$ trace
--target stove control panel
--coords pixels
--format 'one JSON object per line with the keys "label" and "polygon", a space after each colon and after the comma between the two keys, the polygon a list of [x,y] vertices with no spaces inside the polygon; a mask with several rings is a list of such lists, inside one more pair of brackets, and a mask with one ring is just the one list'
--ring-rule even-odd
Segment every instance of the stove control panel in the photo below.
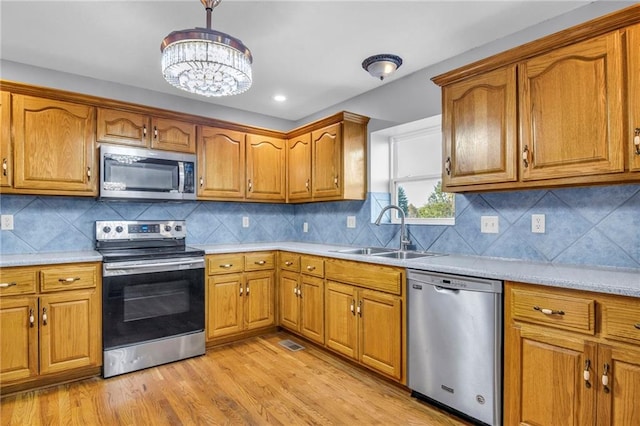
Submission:
{"label": "stove control panel", "polygon": [[186,238],[186,226],[185,221],[96,221],[96,241],[155,239],[182,239]]}

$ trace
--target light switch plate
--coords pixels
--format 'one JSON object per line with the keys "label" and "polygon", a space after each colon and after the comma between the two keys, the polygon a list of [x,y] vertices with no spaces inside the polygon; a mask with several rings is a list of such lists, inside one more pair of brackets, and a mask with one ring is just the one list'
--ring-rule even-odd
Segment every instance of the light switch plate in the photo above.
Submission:
{"label": "light switch plate", "polygon": [[249,226],[249,217],[246,217],[246,216],[242,218],[242,227],[244,228],[248,228]]}
{"label": "light switch plate", "polygon": [[14,228],[14,220],[13,215],[7,215],[9,214],[5,215],[1,215],[0,221],[2,230],[13,230]]}
{"label": "light switch plate", "polygon": [[481,216],[481,233],[499,233],[499,216]]}
{"label": "light switch plate", "polygon": [[347,228],[356,228],[356,216],[347,216]]}
{"label": "light switch plate", "polygon": [[531,232],[534,233],[545,233],[545,215],[543,214],[532,214],[531,217]]}
{"label": "light switch plate", "polygon": [[308,224],[309,223],[305,222],[303,224],[303,231],[304,233],[308,233]]}

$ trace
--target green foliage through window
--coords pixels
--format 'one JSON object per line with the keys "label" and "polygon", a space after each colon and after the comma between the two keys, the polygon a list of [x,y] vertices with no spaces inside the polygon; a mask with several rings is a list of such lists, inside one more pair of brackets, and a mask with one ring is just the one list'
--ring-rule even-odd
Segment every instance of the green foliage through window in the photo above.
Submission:
{"label": "green foliage through window", "polygon": [[405,192],[402,186],[398,186],[398,204],[403,210],[407,218],[453,218],[455,213],[454,199],[454,195],[450,193],[446,193],[442,191],[442,182],[439,180],[427,198],[427,202],[422,206],[416,206],[412,203],[408,203]]}

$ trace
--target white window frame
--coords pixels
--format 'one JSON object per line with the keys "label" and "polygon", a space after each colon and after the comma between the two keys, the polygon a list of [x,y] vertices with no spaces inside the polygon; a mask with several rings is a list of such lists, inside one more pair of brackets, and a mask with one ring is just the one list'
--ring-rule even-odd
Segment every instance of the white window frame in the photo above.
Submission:
{"label": "white window frame", "polygon": [[[442,135],[441,127],[442,115],[437,115],[420,121],[419,127],[390,136],[388,140],[389,144],[389,191],[391,195],[391,203],[395,205],[397,198],[397,187],[399,183],[438,179],[442,180],[442,169],[434,170],[429,173],[422,175],[397,177],[398,161],[397,145],[404,141],[411,140],[423,136],[427,137],[436,134]],[[420,225],[455,225],[455,217],[452,218],[406,218],[404,223]],[[391,215],[391,223],[400,223],[400,217],[394,209]],[[438,158],[442,158],[441,151],[438,154]],[[442,165],[441,160],[436,163]],[[442,144],[440,144],[440,149],[442,149]]]}

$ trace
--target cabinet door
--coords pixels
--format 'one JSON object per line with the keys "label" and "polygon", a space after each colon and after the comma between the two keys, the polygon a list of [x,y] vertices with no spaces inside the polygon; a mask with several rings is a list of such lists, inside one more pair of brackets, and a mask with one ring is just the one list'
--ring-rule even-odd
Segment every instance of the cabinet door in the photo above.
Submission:
{"label": "cabinet door", "polygon": [[627,66],[628,92],[627,96],[628,104],[629,128],[628,132],[629,160],[629,169],[633,171],[640,171],[640,146],[634,145],[634,136],[640,137],[640,24],[628,28],[626,33],[627,39]]}
{"label": "cabinet door", "polygon": [[202,126],[200,130],[198,142],[198,170],[199,176],[198,197],[225,198],[244,198],[245,190],[245,134],[229,130]]}
{"label": "cabinet door", "polygon": [[520,64],[518,73],[520,90],[519,107],[522,163],[521,180],[538,180],[620,172],[624,170],[622,87],[622,54],[620,34],[615,32],[600,37],[555,50]]}
{"label": "cabinet door", "polygon": [[311,198],[311,134],[307,133],[296,138],[291,139],[287,141],[287,172],[288,190],[287,194],[288,200],[303,201]]}
{"label": "cabinet door", "polygon": [[[586,343],[578,337],[574,337],[569,333],[565,334],[523,324],[521,328],[511,327],[508,331],[505,352],[505,388],[504,395],[505,425],[594,425],[595,399],[595,389],[597,385],[596,366],[596,349],[594,344]],[[588,360],[591,378],[588,385],[583,378],[583,371]]]}
{"label": "cabinet door", "polygon": [[361,363],[396,379],[401,379],[402,367],[401,359],[402,353],[402,321],[401,298],[375,291],[361,290],[358,305],[359,327],[359,358]]}
{"label": "cabinet door", "polygon": [[[37,315],[38,309],[36,297],[13,297],[0,299],[0,382],[3,383],[35,376],[38,374],[38,328]],[[29,320],[33,314],[34,322]]]}
{"label": "cabinet door", "polygon": [[354,287],[327,280],[325,295],[325,338],[327,347],[351,358],[357,359],[357,324],[356,311],[357,295]]}
{"label": "cabinet door", "polygon": [[443,189],[453,186],[507,182],[515,181],[517,177],[516,160],[517,135],[516,88],[516,66],[508,66],[443,88],[443,135],[444,139],[443,162]]}
{"label": "cabinet door", "polygon": [[[640,407],[638,403],[638,398],[640,394],[640,348],[627,346],[608,346],[602,345],[599,349],[599,361],[597,367],[598,376],[596,377],[598,398],[597,414],[598,418],[597,424],[604,426],[615,426],[636,425],[640,424]],[[604,370],[606,364],[609,383],[607,392],[601,382]]]}
{"label": "cabinet door", "polygon": [[196,124],[169,119],[157,118],[152,118],[152,123],[153,133],[151,139],[151,148],[161,150],[190,153],[196,153]]}
{"label": "cabinet door", "polygon": [[11,96],[9,92],[0,91],[0,156],[1,160],[0,187],[10,187],[12,184],[12,179],[11,174],[13,167],[13,159],[11,147],[11,125],[10,121],[11,117]]}
{"label": "cabinet door", "polygon": [[207,340],[222,336],[238,333],[243,330],[244,280],[242,274],[225,274],[211,277],[207,279],[207,309],[206,328]]}
{"label": "cabinet door", "polygon": [[324,279],[313,277],[305,275],[301,275],[300,306],[301,315],[300,326],[300,331],[302,335],[320,344],[324,344]]}
{"label": "cabinet door", "polygon": [[312,194],[314,198],[331,197],[337,197],[341,195],[342,181],[343,177],[341,173],[342,167],[342,139],[341,124],[338,123],[313,132],[311,136],[312,140]]}
{"label": "cabinet door", "polygon": [[128,145],[146,148],[149,144],[150,134],[150,121],[148,116],[141,114],[109,109],[97,108],[97,141],[102,142]]}
{"label": "cabinet door", "polygon": [[274,271],[262,271],[260,272],[250,272],[245,274],[246,279],[244,304],[245,304],[244,316],[245,328],[249,330],[269,326],[274,324]]}
{"label": "cabinet door", "polygon": [[293,331],[297,332],[299,328],[300,317],[299,319],[300,310],[298,290],[299,288],[299,275],[300,274],[288,271],[281,271],[280,276],[280,286],[279,290],[280,294],[280,304],[279,308],[280,316],[280,325]]}
{"label": "cabinet door", "polygon": [[59,372],[75,368],[101,365],[102,354],[100,294],[94,290],[62,292],[40,297],[40,309],[39,313],[40,331],[40,374]]}
{"label": "cabinet door", "polygon": [[72,191],[77,194],[90,195],[97,195],[97,169],[94,165],[96,155],[95,144],[95,115],[94,108],[89,106],[20,95],[13,95],[13,121],[15,134],[14,147],[15,151],[14,176],[14,186],[18,188],[40,190],[51,192]]}
{"label": "cabinet door", "polygon": [[247,134],[247,141],[246,167],[247,179],[247,186],[246,199],[278,201],[285,201],[286,197],[286,153],[284,140],[270,137]]}

